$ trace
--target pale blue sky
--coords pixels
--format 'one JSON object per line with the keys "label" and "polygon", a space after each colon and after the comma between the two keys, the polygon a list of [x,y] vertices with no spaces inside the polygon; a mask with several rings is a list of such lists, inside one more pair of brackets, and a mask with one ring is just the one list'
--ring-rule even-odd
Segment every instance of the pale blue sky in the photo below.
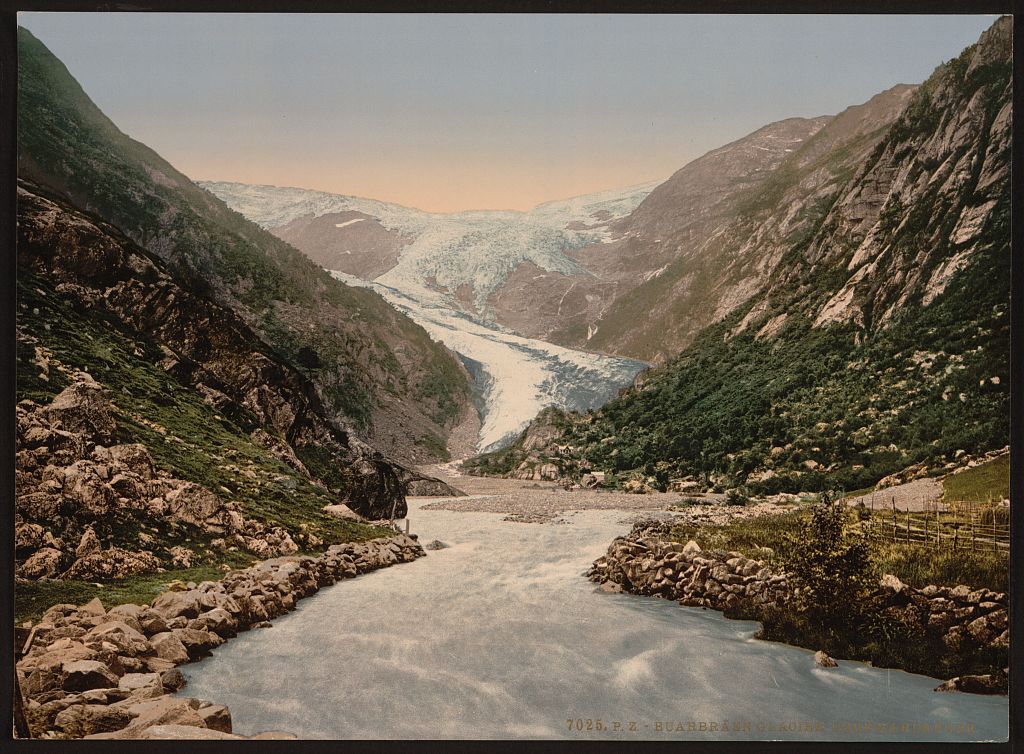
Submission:
{"label": "pale blue sky", "polygon": [[780,118],[832,114],[898,83],[920,83],[942,62],[956,55],[994,21],[992,16],[426,15],[294,15],[25,13],[18,19],[60,57],[94,100],[126,133],[150,145],[190,177],[301,186],[390,200],[426,209],[527,208],[542,201],[664,178],[695,157]]}

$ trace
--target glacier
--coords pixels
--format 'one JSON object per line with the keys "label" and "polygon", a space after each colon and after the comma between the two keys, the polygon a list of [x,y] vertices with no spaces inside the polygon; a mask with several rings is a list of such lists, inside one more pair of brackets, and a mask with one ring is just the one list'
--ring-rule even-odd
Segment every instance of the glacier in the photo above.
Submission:
{"label": "glacier", "polygon": [[[478,453],[498,449],[513,441],[540,410],[551,405],[570,410],[588,410],[604,404],[648,366],[645,362],[575,350],[520,335],[496,323],[487,311],[486,301],[520,263],[531,262],[546,271],[574,275],[588,274],[565,252],[613,239],[612,222],[629,214],[659,182],[544,203],[526,212],[507,210],[478,210],[455,213],[433,213],[377,200],[298,188],[250,185],[230,182],[202,181],[201,185],[245,217],[270,230],[300,218],[354,210],[374,218],[384,227],[408,240],[394,267],[370,281],[332,269],[331,275],[347,284],[371,288],[423,327],[434,338],[459,355],[474,374],[481,397],[481,428],[477,445]],[[472,289],[474,307],[466,307],[453,293],[464,285]],[[357,221],[338,224],[339,229]]]}

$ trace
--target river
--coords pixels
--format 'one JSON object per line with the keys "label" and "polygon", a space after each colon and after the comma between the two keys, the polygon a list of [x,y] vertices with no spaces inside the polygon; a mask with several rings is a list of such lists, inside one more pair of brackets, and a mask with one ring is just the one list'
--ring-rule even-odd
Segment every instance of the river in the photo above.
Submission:
{"label": "river", "polygon": [[1008,734],[1008,699],[932,691],[939,680],[840,660],[839,669],[816,668],[810,651],[753,639],[757,625],[659,599],[599,592],[581,575],[617,535],[628,532],[627,511],[589,510],[564,513],[564,523],[528,524],[503,521],[503,514],[422,509],[429,500],[410,498],[410,520],[422,543],[438,539],[451,545],[414,562],[378,571],[324,589],[268,628],[240,635],[200,663],[182,668],[189,682],[182,693],[229,705],[237,734],[281,729],[309,739],[392,738],[737,740],[754,739],[897,741],[1004,740]]}

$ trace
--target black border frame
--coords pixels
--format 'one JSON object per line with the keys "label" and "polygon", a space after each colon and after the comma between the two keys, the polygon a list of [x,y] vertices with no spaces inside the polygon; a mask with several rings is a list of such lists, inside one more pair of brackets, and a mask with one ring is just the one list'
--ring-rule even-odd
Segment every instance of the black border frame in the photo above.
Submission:
{"label": "black border frame", "polygon": [[[11,647],[0,656],[0,720],[12,720],[14,617],[13,537],[15,390],[15,279],[17,15],[18,11],[87,12],[95,11],[261,13],[363,12],[610,13],[809,14],[1013,14],[1018,22],[1018,0],[729,0],[455,0],[429,0],[416,4],[403,0],[147,0],[136,2],[88,2],[84,0],[0,0],[0,187],[0,321],[0,530],[3,534],[0,550],[0,646]],[[997,743],[679,741],[614,742],[574,741],[365,741],[255,741],[240,743],[213,741],[96,741],[40,742],[14,739],[6,721],[0,733],[1,749],[15,751],[108,751],[213,752],[231,750],[250,752],[336,751],[373,752],[443,751],[459,754],[485,750],[502,753],[571,751],[575,752],[676,751],[683,747],[688,754],[728,752],[803,752],[818,748],[839,752],[885,754],[907,751],[943,753],[979,749],[992,754],[1022,750],[1017,743],[1024,723],[1020,694],[1011,670],[1009,742]],[[1014,550],[1019,546],[1024,488],[1024,340],[1020,334],[1024,325],[1024,260],[1019,229],[1024,185],[1024,156],[1012,160],[1011,319],[1011,501],[1011,539]],[[1011,632],[1024,623],[1024,609],[1016,596],[1024,560],[1011,558]],[[1020,155],[1022,86],[1014,86],[1013,155]],[[1020,643],[1015,637],[1011,643],[1011,669],[1024,668]],[[1014,50],[1022,49],[1023,23],[1014,23]],[[1021,81],[1022,57],[1014,55],[1014,80]]]}

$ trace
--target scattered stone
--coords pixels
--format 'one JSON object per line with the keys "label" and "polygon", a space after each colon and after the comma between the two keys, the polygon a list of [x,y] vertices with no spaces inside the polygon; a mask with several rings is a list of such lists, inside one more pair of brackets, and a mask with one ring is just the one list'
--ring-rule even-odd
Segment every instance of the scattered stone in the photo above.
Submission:
{"label": "scattered stone", "polygon": [[159,681],[162,687],[166,691],[171,692],[179,690],[186,685],[186,680],[180,670],[175,667],[165,671],[159,675]]}
{"label": "scattered stone", "polygon": [[837,661],[820,649],[814,655],[814,661],[817,666],[824,668],[833,668],[838,667]]}
{"label": "scattered stone", "polygon": [[199,715],[203,720],[207,728],[227,733],[232,733],[232,720],[230,712],[226,706],[220,705],[208,705],[210,706],[200,707],[198,711]]}
{"label": "scattered stone", "polygon": [[429,543],[423,546],[425,550],[438,550],[445,549],[450,546],[438,540],[434,540]]}

